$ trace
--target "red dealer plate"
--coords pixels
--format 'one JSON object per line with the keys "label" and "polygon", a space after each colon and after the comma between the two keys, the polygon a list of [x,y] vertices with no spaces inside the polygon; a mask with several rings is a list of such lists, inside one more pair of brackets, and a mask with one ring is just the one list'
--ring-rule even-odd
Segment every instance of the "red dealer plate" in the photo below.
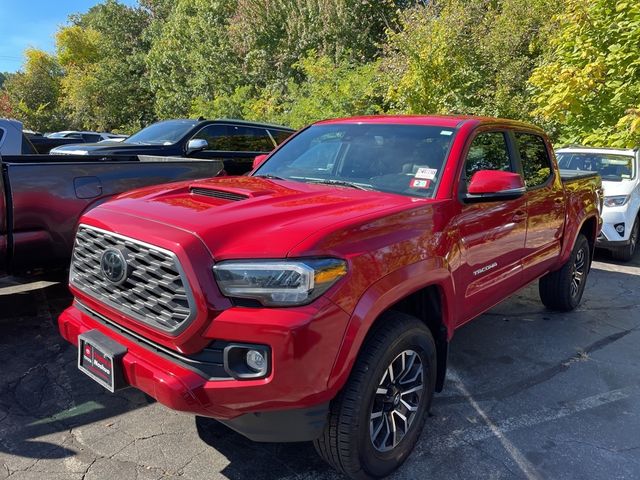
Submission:
{"label": "red dealer plate", "polygon": [[121,359],[127,349],[112,340],[96,331],[96,329],[83,334],[78,337],[78,368],[98,383],[112,392],[122,387],[122,368]]}

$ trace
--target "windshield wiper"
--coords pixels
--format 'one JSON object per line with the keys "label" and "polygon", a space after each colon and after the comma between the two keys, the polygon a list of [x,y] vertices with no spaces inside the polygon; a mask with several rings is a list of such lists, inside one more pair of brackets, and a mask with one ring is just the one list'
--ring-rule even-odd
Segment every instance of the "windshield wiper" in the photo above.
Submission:
{"label": "windshield wiper", "polygon": [[272,179],[281,180],[285,180],[284,178],[271,174],[259,174],[257,175],[252,175],[255,177],[259,178]]}
{"label": "windshield wiper", "polygon": [[304,181],[307,183],[321,184],[350,187],[361,190],[371,190],[371,188],[363,185],[341,180],[327,179],[305,179]]}

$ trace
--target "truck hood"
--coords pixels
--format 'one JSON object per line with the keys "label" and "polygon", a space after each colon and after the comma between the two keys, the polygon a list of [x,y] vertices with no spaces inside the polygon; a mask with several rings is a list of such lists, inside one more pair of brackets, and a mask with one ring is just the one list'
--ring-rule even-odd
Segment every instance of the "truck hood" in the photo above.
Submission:
{"label": "truck hood", "polygon": [[95,155],[103,154],[107,155],[116,154],[148,154],[167,147],[160,145],[149,145],[127,144],[120,142],[102,142],[98,143],[90,143],[70,144],[56,147],[51,153],[56,154]]}
{"label": "truck hood", "polygon": [[629,195],[633,190],[637,182],[635,179],[624,179],[621,181],[605,181],[603,180],[602,184],[605,196],[616,196]]}
{"label": "truck hood", "polygon": [[418,202],[423,205],[430,201],[405,196],[333,186],[244,176],[208,179],[201,181],[184,182],[129,192],[97,208],[160,223],[189,232],[201,239],[215,260],[235,258],[285,258],[290,250],[310,236],[320,231],[332,232],[365,221],[379,217],[380,213],[410,207]]}

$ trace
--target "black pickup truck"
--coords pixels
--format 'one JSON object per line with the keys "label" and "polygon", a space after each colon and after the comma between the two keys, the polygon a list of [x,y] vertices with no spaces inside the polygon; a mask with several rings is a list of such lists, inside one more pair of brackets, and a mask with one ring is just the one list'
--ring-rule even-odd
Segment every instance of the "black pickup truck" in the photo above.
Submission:
{"label": "black pickup truck", "polygon": [[14,273],[68,266],[77,222],[81,214],[120,193],[140,187],[176,181],[211,177],[221,174],[223,167],[222,162],[215,160],[144,156],[65,156],[43,155],[18,155],[14,156],[0,156],[0,271]]}
{"label": "black pickup truck", "polygon": [[98,155],[150,155],[192,157],[220,160],[224,162],[224,170],[229,175],[241,175],[251,170],[253,159],[258,155],[268,153],[290,136],[294,130],[282,126],[228,119],[211,120],[175,119],[156,122],[120,142],[86,143],[60,146],[51,150],[51,154]]}

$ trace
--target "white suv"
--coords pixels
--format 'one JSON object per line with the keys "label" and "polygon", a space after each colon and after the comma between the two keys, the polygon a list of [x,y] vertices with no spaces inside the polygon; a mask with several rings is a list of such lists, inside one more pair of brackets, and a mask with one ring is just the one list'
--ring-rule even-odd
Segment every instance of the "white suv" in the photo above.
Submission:
{"label": "white suv", "polygon": [[597,246],[611,251],[614,258],[618,260],[628,261],[633,257],[637,244],[640,225],[638,218],[640,206],[640,182],[638,177],[639,155],[638,149],[630,150],[607,148],[567,147],[556,150],[560,169],[567,170],[575,170],[596,171],[601,175],[604,191],[603,226],[601,234],[597,241]]}

